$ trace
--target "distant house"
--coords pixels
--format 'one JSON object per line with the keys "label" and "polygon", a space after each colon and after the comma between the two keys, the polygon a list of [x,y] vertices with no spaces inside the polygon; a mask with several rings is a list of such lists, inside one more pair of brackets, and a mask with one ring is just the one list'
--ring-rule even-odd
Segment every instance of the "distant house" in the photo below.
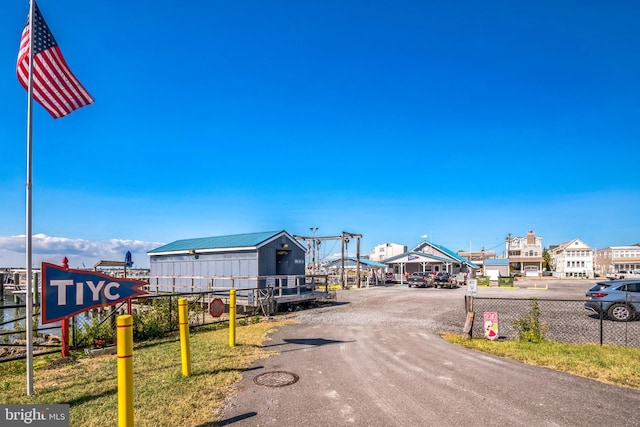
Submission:
{"label": "distant house", "polygon": [[601,249],[595,250],[595,270],[597,274],[603,276],[608,273],[614,273],[623,270],[640,270],[640,242],[634,245],[624,246],[613,246]]}
{"label": "distant house", "polygon": [[510,277],[510,267],[508,259],[486,259],[483,264],[484,271],[484,275],[489,277],[490,280],[497,281],[501,277]]}
{"label": "distant house", "polygon": [[468,260],[477,265],[481,271],[484,267],[484,262],[489,259],[496,259],[496,252],[492,250],[485,250],[483,249],[479,251],[466,251],[462,250],[457,252],[459,256]]}
{"label": "distant house", "polygon": [[407,252],[407,246],[402,245],[394,243],[386,243],[375,246],[368,258],[374,261],[379,261],[390,258],[403,253]]}
{"label": "distant house", "polygon": [[150,276],[156,278],[160,291],[184,291],[189,287],[205,291],[215,277],[215,287],[265,287],[267,277],[278,277],[305,276],[305,258],[306,248],[285,231],[262,232],[178,240],[147,252],[150,258]]}
{"label": "distant house", "polygon": [[510,267],[514,273],[519,273],[523,276],[532,277],[540,277],[542,274],[542,269],[543,259],[542,255],[543,249],[541,237],[537,237],[533,231],[528,231],[527,237],[507,237],[505,240],[506,251],[509,261]]}
{"label": "distant house", "polygon": [[548,251],[551,259],[550,263],[551,265],[554,277],[571,277],[588,278],[590,279],[594,277],[594,269],[593,260],[594,258],[593,249],[578,238],[562,243],[557,246],[550,247]]}

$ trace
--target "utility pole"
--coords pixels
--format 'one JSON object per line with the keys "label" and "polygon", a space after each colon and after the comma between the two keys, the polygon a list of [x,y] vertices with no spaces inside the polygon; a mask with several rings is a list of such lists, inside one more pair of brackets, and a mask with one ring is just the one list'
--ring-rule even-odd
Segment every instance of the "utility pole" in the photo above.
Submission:
{"label": "utility pole", "polygon": [[315,262],[316,246],[315,233],[318,229],[318,227],[313,226],[309,228],[312,234],[312,275],[315,275]]}
{"label": "utility pole", "polygon": [[357,288],[361,288],[361,281],[360,260],[360,239],[361,238],[357,237],[356,254],[356,272]]}
{"label": "utility pole", "polygon": [[341,243],[342,241],[341,248],[341,285],[344,290],[345,286],[345,238],[345,234],[343,231],[341,234]]}
{"label": "utility pole", "polygon": [[511,233],[508,233],[507,242],[507,258],[509,261],[509,265],[508,270],[509,277],[511,274],[511,266],[510,257],[511,239]]}

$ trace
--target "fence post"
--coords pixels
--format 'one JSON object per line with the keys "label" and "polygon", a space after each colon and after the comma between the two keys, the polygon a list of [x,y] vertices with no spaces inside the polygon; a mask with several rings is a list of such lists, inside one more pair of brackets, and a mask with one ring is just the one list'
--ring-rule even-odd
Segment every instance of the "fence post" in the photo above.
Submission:
{"label": "fence post", "polygon": [[599,326],[600,344],[602,347],[603,343],[603,319],[604,321],[603,305],[601,301],[600,303],[600,313],[599,317],[600,319]]}
{"label": "fence post", "polygon": [[76,316],[73,316],[69,317],[70,324],[69,325],[70,327],[69,344],[71,348],[75,348],[75,334],[76,336],[75,324]]}
{"label": "fence post", "polygon": [[133,389],[133,335],[132,326],[133,324],[131,315],[122,315],[117,318],[117,360],[118,382],[118,427],[133,427],[134,423],[133,400],[134,400]]}
{"label": "fence post", "polygon": [[117,319],[118,315],[117,313],[116,306],[115,305],[111,305],[109,309],[110,322],[111,324],[113,337],[114,335],[116,339],[116,344],[117,342],[118,335],[117,332]]}
{"label": "fence post", "polygon": [[35,271],[33,278],[33,288],[32,286],[33,294],[33,299],[32,304],[36,306],[40,307],[39,289],[38,285],[39,277],[39,273]]}
{"label": "fence post", "polygon": [[172,299],[172,295],[169,295],[169,315],[168,324],[171,331],[176,330],[172,328],[174,327],[173,323],[173,315],[172,306],[173,308]]}
{"label": "fence post", "polygon": [[188,310],[188,302],[187,298],[180,298],[178,301],[179,321],[181,354],[182,366],[182,374],[187,377],[191,375],[191,366],[190,343],[189,329]]}
{"label": "fence post", "polygon": [[465,303],[466,319],[463,331],[465,334],[467,339],[472,339],[472,334],[474,317],[473,306],[473,296],[465,295]]}
{"label": "fence post", "polygon": [[229,347],[235,347],[235,335],[236,335],[235,331],[236,315],[236,292],[235,288],[230,290],[229,311]]}

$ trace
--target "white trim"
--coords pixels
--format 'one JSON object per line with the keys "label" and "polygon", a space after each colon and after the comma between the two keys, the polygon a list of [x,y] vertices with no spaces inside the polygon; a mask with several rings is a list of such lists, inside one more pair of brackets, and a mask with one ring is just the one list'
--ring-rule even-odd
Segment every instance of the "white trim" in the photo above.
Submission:
{"label": "white trim", "polygon": [[245,251],[250,251],[257,250],[256,245],[251,247],[232,247],[226,248],[204,249],[169,251],[161,252],[147,253],[147,255],[151,257],[155,256],[168,255],[191,255],[190,251],[194,251],[193,253],[201,254],[208,253],[230,252]]}

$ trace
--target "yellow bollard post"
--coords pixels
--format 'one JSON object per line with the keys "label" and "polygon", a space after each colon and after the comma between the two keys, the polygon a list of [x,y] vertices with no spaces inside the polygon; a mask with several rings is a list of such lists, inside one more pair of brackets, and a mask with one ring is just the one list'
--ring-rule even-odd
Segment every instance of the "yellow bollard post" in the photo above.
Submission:
{"label": "yellow bollard post", "polygon": [[118,427],[134,427],[133,394],[133,324],[131,315],[122,315],[117,317],[117,360],[118,382]]}
{"label": "yellow bollard post", "polygon": [[229,311],[229,346],[234,348],[235,344],[235,340],[236,306],[236,292],[235,288],[230,290]]}
{"label": "yellow bollard post", "polygon": [[189,333],[188,308],[188,303],[187,298],[180,298],[178,301],[179,323],[182,365],[182,372],[183,376],[190,376],[191,374],[190,338]]}

